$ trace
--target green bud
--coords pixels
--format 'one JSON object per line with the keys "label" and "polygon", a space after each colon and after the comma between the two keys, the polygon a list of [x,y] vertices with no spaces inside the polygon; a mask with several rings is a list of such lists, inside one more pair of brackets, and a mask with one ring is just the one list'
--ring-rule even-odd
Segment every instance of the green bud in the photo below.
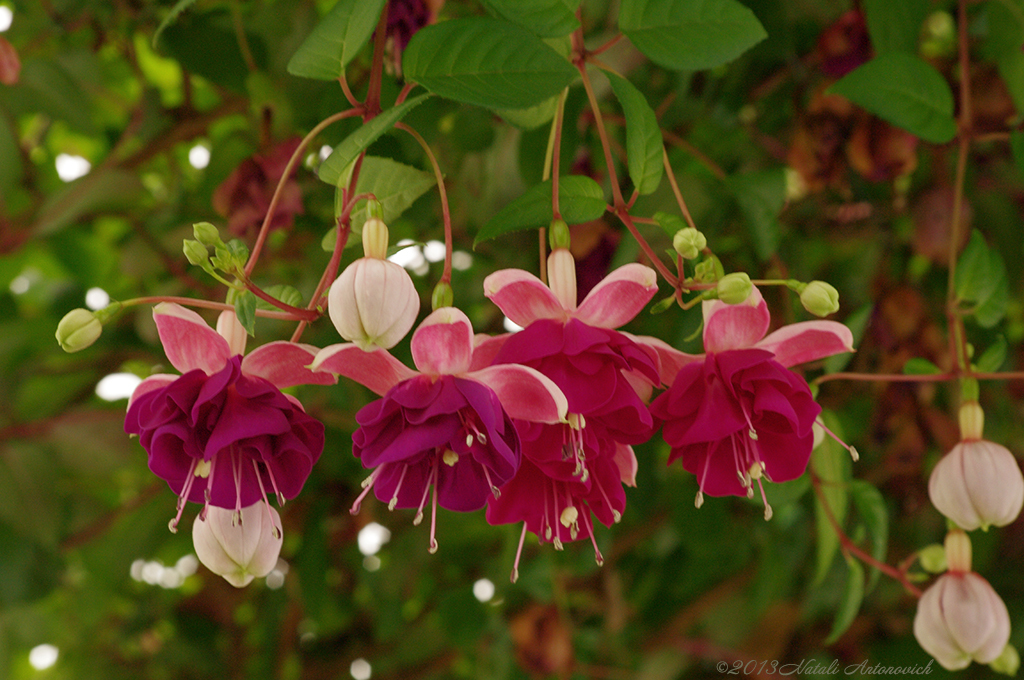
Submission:
{"label": "green bud", "polygon": [[383,220],[384,213],[383,212],[383,206],[381,202],[375,199],[371,199],[367,201],[366,211],[367,215],[367,220],[375,219],[379,220]]}
{"label": "green bud", "polygon": [[552,250],[570,247],[570,234],[567,223],[561,219],[556,219],[551,222],[549,226],[549,243]]}
{"label": "green bud", "polygon": [[993,671],[1010,676],[1015,676],[1019,669],[1021,660],[1018,651],[1011,644],[1007,644],[1000,655],[993,661],[989,664]]}
{"label": "green bud", "polygon": [[748,275],[742,272],[727,274],[719,280],[716,289],[718,295],[718,299],[728,304],[740,304],[747,300],[752,290],[752,284]]}
{"label": "green bud", "polygon": [[699,231],[691,227],[686,227],[676,232],[673,238],[673,246],[676,252],[685,259],[693,259],[697,258],[707,245],[706,237]]}
{"label": "green bud", "polygon": [[77,308],[65,315],[58,324],[55,336],[62,349],[70,353],[79,351],[92,345],[100,336],[102,332],[102,325],[93,312],[83,308]]}
{"label": "green bud", "polygon": [[433,290],[431,299],[432,305],[432,310],[436,310],[445,307],[452,307],[454,299],[454,294],[452,286],[448,283],[443,282],[439,282]]}
{"label": "green bud", "polygon": [[377,218],[368,218],[364,224],[362,230],[362,241],[364,253],[364,257],[383,260],[387,258],[387,253],[389,237],[389,232],[387,227],[381,219]]}
{"label": "green bud", "polygon": [[695,265],[694,280],[699,283],[706,283],[715,280],[715,262],[711,259],[705,259]]}
{"label": "green bud", "polygon": [[947,569],[946,553],[943,545],[936,543],[927,546],[918,551],[918,558],[923,569],[930,573],[937,574],[944,573]]}
{"label": "green bud", "polygon": [[806,310],[820,317],[825,317],[839,310],[838,291],[831,285],[822,281],[810,281],[800,293],[800,301]]}
{"label": "green bud", "polygon": [[209,258],[207,247],[197,240],[184,239],[183,250],[186,258],[190,264],[197,266],[204,267],[208,266]]}
{"label": "green bud", "polygon": [[194,236],[198,242],[206,246],[217,246],[223,243],[220,237],[218,229],[209,222],[200,222],[193,225]]}

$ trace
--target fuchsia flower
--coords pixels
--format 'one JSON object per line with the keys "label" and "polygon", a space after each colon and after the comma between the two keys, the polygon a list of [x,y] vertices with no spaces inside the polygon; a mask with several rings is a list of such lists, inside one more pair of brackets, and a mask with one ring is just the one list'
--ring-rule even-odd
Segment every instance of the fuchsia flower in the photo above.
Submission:
{"label": "fuchsia flower", "polygon": [[455,511],[474,511],[484,506],[489,495],[498,493],[498,488],[513,476],[521,463],[520,440],[510,418],[549,423],[564,421],[567,410],[566,400],[555,384],[533,369],[509,364],[472,370],[473,332],[469,319],[458,308],[443,307],[430,314],[413,334],[410,347],[418,372],[411,370],[380,347],[368,353],[352,342],[326,347],[317,354],[310,368],[350,377],[383,397],[360,410],[355,417],[360,426],[353,436],[353,452],[366,468],[374,468],[352,508],[354,514],[371,487],[379,500],[393,507],[417,507],[416,524],[421,521],[430,488],[434,489],[431,513],[430,552],[435,552],[436,505]]}
{"label": "fuchsia flower", "polygon": [[703,302],[705,355],[688,356],[651,337],[642,341],[658,353],[662,364],[662,380],[671,386],[651,403],[650,411],[664,427],[663,437],[671,446],[670,463],[680,458],[685,469],[699,477],[697,508],[703,503],[703,494],[753,496],[753,482],[757,482],[764,500],[766,520],[771,514],[760,479],[781,482],[797,478],[805,471],[813,444],[812,426],[820,412],[804,380],[787,367],[852,350],[852,334],[845,325],[830,321],[809,321],[785,326],[765,337],[771,319],[765,302],[755,286],[745,302],[732,306],[716,300]]}
{"label": "fuchsia flower", "polygon": [[529,531],[561,550],[563,541],[590,537],[599,563],[602,559],[593,536],[592,512],[606,526],[619,519],[626,503],[622,483],[635,484],[635,457],[630,445],[648,440],[654,423],[632,382],[658,383],[658,373],[650,355],[629,337],[612,329],[631,320],[657,291],[655,271],[640,264],[628,264],[607,275],[577,307],[574,264],[567,249],[555,249],[549,257],[550,288],[529,272],[512,269],[498,271],[484,279],[485,294],[514,322],[524,327],[523,331],[493,341],[502,343],[493,362],[531,366],[550,378],[566,396],[569,412],[568,423],[516,423],[523,445],[524,461],[520,473],[503,489],[500,497],[488,499],[488,521],[493,524],[525,522],[524,532]]}
{"label": "fuchsia flower", "polygon": [[266,497],[266,489],[272,489],[281,504],[299,493],[324,446],[324,426],[306,414],[297,400],[280,389],[299,384],[332,384],[336,380],[331,375],[314,373],[306,368],[317,351],[315,347],[287,342],[269,342],[243,358],[246,334],[232,312],[222,312],[214,332],[199,315],[176,304],[160,303],[152,311],[168,360],[182,375],[157,374],[145,379],[131,396],[125,422],[125,431],[139,436],[143,447],[149,454],[149,469],[167,482],[179,497],[176,516],[169,526],[175,532],[186,500],[203,504],[224,508],[238,512]]}

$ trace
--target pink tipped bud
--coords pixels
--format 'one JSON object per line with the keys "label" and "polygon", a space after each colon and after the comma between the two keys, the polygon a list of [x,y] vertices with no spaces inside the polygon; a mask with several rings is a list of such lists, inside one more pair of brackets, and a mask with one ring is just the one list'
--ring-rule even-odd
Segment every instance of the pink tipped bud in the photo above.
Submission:
{"label": "pink tipped bud", "polygon": [[262,500],[238,512],[211,505],[207,507],[205,520],[197,516],[193,526],[193,540],[196,553],[200,561],[213,572],[224,577],[232,585],[239,588],[246,586],[256,577],[266,576],[276,565],[283,541],[278,512]]}
{"label": "pink tipped bud", "polygon": [[986,440],[970,440],[960,442],[935,466],[929,481],[929,495],[934,506],[945,516],[965,530],[986,529],[990,526],[1004,526],[1014,521],[1024,505],[1024,477],[1013,454],[1003,446]]}
{"label": "pink tipped bud", "polygon": [[403,267],[387,260],[363,257],[348,266],[331,286],[328,297],[328,309],[330,317],[341,336],[368,351],[376,347],[391,348],[406,335],[414,323],[419,310],[419,296],[409,275]]}
{"label": "pink tipped bud", "polygon": [[557,248],[551,252],[548,258],[548,272],[547,272],[549,287],[564,309],[570,311],[577,309],[577,291],[575,267],[575,261],[568,248]]}
{"label": "pink tipped bud", "polygon": [[931,655],[947,670],[958,670],[967,667],[971,662],[990,663],[1000,656],[1007,644],[1010,633],[1010,623],[1007,608],[999,596],[985,579],[973,572],[949,572],[938,579],[920,598],[914,622],[914,634],[922,648]]}

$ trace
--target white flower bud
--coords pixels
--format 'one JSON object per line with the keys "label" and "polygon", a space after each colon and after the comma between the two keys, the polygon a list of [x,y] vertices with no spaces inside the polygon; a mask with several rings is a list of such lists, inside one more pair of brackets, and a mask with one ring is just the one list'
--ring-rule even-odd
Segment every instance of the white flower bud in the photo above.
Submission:
{"label": "white flower bud", "polygon": [[935,466],[929,481],[929,495],[933,504],[945,516],[965,530],[986,529],[991,525],[1004,526],[1014,521],[1024,505],[1024,477],[1013,454],[1003,446],[986,440],[961,441]]}
{"label": "white flower bud", "polygon": [[91,346],[100,336],[102,332],[102,324],[91,310],[80,308],[71,311],[62,318],[57,327],[55,336],[61,347],[67,352],[76,352]]}
{"label": "white flower bud", "polygon": [[1010,623],[1007,608],[999,596],[985,579],[973,572],[949,572],[939,578],[920,598],[914,622],[914,634],[922,648],[931,655],[947,670],[958,670],[967,667],[973,661],[989,663],[999,658],[1007,644],[1010,633]]}
{"label": "white flower bud", "polygon": [[277,563],[283,540],[278,512],[262,500],[244,509],[237,516],[234,510],[211,506],[207,507],[205,521],[197,517],[193,526],[193,540],[196,553],[200,561],[213,572],[222,576],[235,587],[245,587],[256,577],[263,577],[272,571]]}
{"label": "white flower bud", "polygon": [[388,260],[365,257],[351,263],[333,283],[328,293],[328,312],[333,323],[342,337],[369,351],[377,347],[391,348],[401,340],[412,327],[419,311],[419,296],[408,272],[401,266]]}

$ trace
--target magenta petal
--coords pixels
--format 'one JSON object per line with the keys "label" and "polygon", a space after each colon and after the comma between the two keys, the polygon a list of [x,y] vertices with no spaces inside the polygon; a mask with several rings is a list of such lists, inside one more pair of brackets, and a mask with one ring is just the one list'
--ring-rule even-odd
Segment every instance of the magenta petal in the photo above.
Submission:
{"label": "magenta petal", "polygon": [[368,353],[353,343],[330,345],[320,350],[314,358],[309,368],[314,371],[324,371],[352,379],[378,394],[383,395],[395,385],[418,375],[418,373],[407,367],[381,347]]}
{"label": "magenta petal", "polygon": [[683,366],[693,363],[703,362],[703,355],[690,355],[678,350],[659,339],[651,336],[635,336],[625,333],[623,334],[630,338],[650,356],[656,365],[662,385],[671,385],[679,371]]}
{"label": "magenta petal", "polygon": [[484,279],[484,294],[495,303],[510,320],[524,328],[534,321],[540,319],[556,319],[561,320],[567,318],[567,313],[550,289],[538,277],[519,269],[505,269],[493,273]]}
{"label": "magenta petal", "polygon": [[716,353],[725,351],[752,347],[765,336],[770,322],[770,314],[760,292],[755,286],[745,302],[733,306],[717,300],[703,302],[704,330],[703,335],[705,352]]}
{"label": "magenta petal", "polygon": [[309,345],[280,341],[276,341],[261,346],[243,358],[241,367],[244,374],[262,378],[281,389],[302,384],[311,384],[328,385],[337,383],[337,377],[327,372],[315,372],[308,368],[320,349]]}
{"label": "magenta petal", "polygon": [[215,331],[195,312],[173,303],[160,303],[154,307],[153,312],[159,335],[166,354],[172,366],[182,373],[195,369],[201,369],[208,375],[215,373],[223,367],[231,355],[228,342]]}
{"label": "magenta petal", "polygon": [[129,399],[128,408],[130,408],[133,401],[147,392],[165,387],[179,378],[181,376],[169,374],[154,374],[142,381],[135,389]]}
{"label": "magenta petal", "polygon": [[785,326],[771,333],[755,345],[760,349],[765,349],[774,353],[776,361],[784,367],[788,367],[841,353],[854,351],[852,331],[844,324],[832,321],[808,321]]}
{"label": "magenta petal", "polygon": [[411,341],[411,350],[414,362],[418,369],[425,374],[440,375],[460,374],[469,370],[473,351],[473,332],[471,323],[463,312],[453,307],[443,307],[431,313],[416,330]]}
{"label": "magenta petal", "polygon": [[505,410],[511,418],[547,423],[564,421],[568,406],[565,396],[551,380],[534,369],[516,364],[503,364],[482,369],[464,376],[476,380],[495,392]]}
{"label": "magenta petal", "polygon": [[606,328],[616,328],[632,320],[650,300],[657,291],[657,276],[654,270],[647,266],[636,263],[631,263],[618,268],[609,274],[593,288],[580,305],[574,316],[581,321],[592,326]]}

